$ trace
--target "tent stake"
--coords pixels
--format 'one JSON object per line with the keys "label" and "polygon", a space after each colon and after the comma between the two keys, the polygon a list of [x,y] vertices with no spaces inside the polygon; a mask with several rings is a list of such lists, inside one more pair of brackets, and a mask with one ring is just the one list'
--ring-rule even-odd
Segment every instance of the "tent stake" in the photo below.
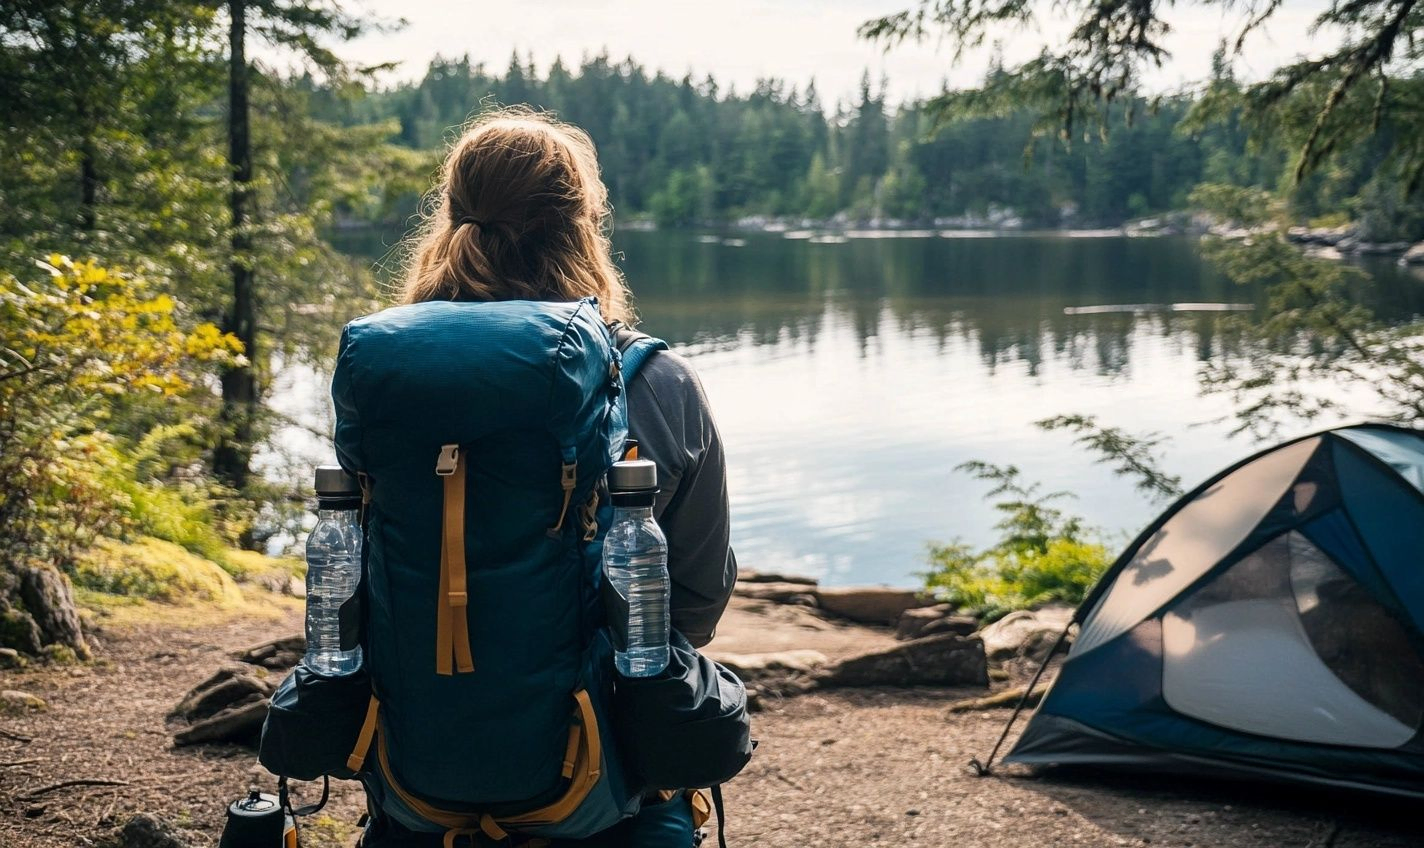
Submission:
{"label": "tent stake", "polygon": [[1048,664],[1065,642],[1071,628],[1076,622],[1076,615],[1064,628],[1036,671],[986,760],[982,762],[976,758],[970,760],[969,764],[979,778],[992,774],[992,764],[1018,717],[1026,705]]}

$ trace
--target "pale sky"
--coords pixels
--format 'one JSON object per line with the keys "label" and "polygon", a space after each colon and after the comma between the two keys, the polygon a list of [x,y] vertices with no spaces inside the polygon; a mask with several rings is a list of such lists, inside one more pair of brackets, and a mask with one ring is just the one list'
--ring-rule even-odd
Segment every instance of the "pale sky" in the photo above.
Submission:
{"label": "pale sky", "polygon": [[[886,55],[879,47],[857,39],[856,27],[865,20],[908,7],[908,0],[521,0],[454,2],[447,0],[351,0],[348,7],[388,19],[404,18],[409,23],[402,31],[368,36],[339,49],[343,56],[364,63],[400,61],[397,78],[420,77],[432,56],[465,54],[503,72],[512,50],[532,54],[541,74],[557,55],[573,66],[585,55],[605,49],[615,60],[631,55],[646,67],[679,78],[690,69],[699,77],[711,71],[725,88],[731,82],[743,93],[760,77],[774,76],[801,87],[814,77],[825,103],[854,96],[863,69],[888,76],[892,101],[937,93],[946,75],[953,86],[971,86],[983,76],[988,50],[969,55],[958,67],[951,67],[947,50],[937,52],[932,44],[902,46]],[[1189,5],[1169,10],[1174,31],[1167,41],[1175,59],[1147,82],[1155,89],[1169,89],[1207,76],[1211,52],[1222,37],[1233,37],[1241,15]],[[1287,0],[1268,29],[1249,40],[1241,72],[1256,77],[1299,55],[1317,53],[1335,40],[1328,35],[1309,36],[1309,24],[1324,6],[1322,0]],[[1073,22],[1065,19],[1050,23],[1054,30],[1004,33],[1004,50],[1009,63],[1035,55],[1046,37],[1064,34]]]}

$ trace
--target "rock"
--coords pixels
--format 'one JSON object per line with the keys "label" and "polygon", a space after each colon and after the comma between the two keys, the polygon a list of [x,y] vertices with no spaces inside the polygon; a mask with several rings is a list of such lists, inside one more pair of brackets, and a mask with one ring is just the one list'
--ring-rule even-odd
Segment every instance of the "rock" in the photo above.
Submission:
{"label": "rock", "polygon": [[302,578],[280,571],[274,571],[257,576],[255,580],[255,584],[275,594],[301,598],[306,597],[306,587],[305,582]]}
{"label": "rock", "polygon": [[262,668],[240,664],[226,666],[191,690],[170,714],[170,718],[184,723],[174,734],[175,746],[212,742],[233,742],[241,744],[252,742],[257,738],[266,715],[270,696],[278,683],[276,675],[269,674]]}
{"label": "rock", "polygon": [[1354,252],[1364,255],[1385,255],[1406,252],[1410,247],[1409,242],[1362,242],[1355,247]]}
{"label": "rock", "polygon": [[949,604],[938,604],[933,606],[910,609],[902,613],[896,625],[896,638],[902,640],[949,632],[961,635],[969,635],[979,630],[979,622],[975,617],[964,615],[954,615],[954,607]]}
{"label": "rock", "polygon": [[90,659],[89,649],[84,640],[78,614],[67,579],[59,571],[48,567],[17,567],[19,594],[26,610],[34,619],[46,644],[57,643],[72,648],[80,660]]}
{"label": "rock", "polygon": [[250,700],[249,695],[265,699],[275,691],[278,680],[276,676],[267,673],[262,669],[240,664],[228,664],[207,679],[196,685],[170,712],[170,717],[193,721],[209,717],[236,703]]}
{"label": "rock", "polygon": [[0,669],[8,670],[24,668],[27,664],[25,659],[15,648],[0,648]]}
{"label": "rock", "polygon": [[105,848],[190,848],[194,843],[168,823],[152,814],[143,813],[134,816],[102,844]]}
{"label": "rock", "polygon": [[930,623],[925,626],[918,635],[921,637],[946,633],[953,633],[964,636],[973,635],[980,629],[981,623],[977,617],[966,615],[951,615]]}
{"label": "rock", "polygon": [[1398,260],[1400,265],[1424,265],[1424,242],[1420,242],[1407,249]]}
{"label": "rock", "polygon": [[829,659],[820,652],[812,650],[791,650],[781,652],[752,654],[739,654],[710,651],[706,653],[708,657],[726,666],[745,682],[768,678],[810,673],[828,663]]}
{"label": "rock", "polygon": [[250,744],[258,738],[269,707],[269,700],[264,697],[231,707],[181,730],[174,735],[174,743],[178,746],[206,743],[227,743]]}
{"label": "rock", "polygon": [[1350,223],[1332,228],[1319,228],[1312,231],[1312,240],[1316,243],[1333,247],[1338,246],[1347,239],[1355,238],[1355,227]]}
{"label": "rock", "polygon": [[906,610],[930,605],[934,602],[922,599],[914,590],[879,587],[850,587],[852,588],[816,589],[815,596],[820,608],[832,614],[861,623],[895,626]]}
{"label": "rock", "polygon": [[35,620],[26,611],[10,608],[0,612],[0,644],[21,653],[31,656],[38,656],[43,646],[43,636]]}
{"label": "rock", "polygon": [[0,713],[18,713],[28,711],[42,711],[48,708],[47,703],[42,699],[32,694],[17,690],[2,690],[0,694]]}
{"label": "rock", "polygon": [[1074,609],[1054,604],[1035,611],[1016,611],[983,628],[978,635],[983,641],[988,660],[997,663],[1020,658],[1037,662],[1045,658],[1055,642],[1073,617]]}
{"label": "rock", "polygon": [[738,584],[757,583],[774,583],[801,584],[805,586],[818,586],[818,581],[813,578],[798,576],[792,576],[743,570],[738,572],[737,579]]}
{"label": "rock", "polygon": [[856,686],[973,685],[988,686],[988,673],[983,644],[977,637],[947,633],[904,642],[891,648],[866,653],[844,659],[817,672],[814,679],[820,687]]}
{"label": "rock", "polygon": [[[806,605],[815,606],[815,586],[802,583],[758,582],[744,584],[738,583],[733,592],[741,597],[778,603],[799,603]],[[808,598],[812,602],[805,604]]]}
{"label": "rock", "polygon": [[235,653],[234,658],[242,662],[270,669],[287,669],[293,667],[299,662],[306,650],[306,642],[304,634],[295,634],[250,647]]}
{"label": "rock", "polygon": [[59,643],[51,643],[43,647],[40,655],[43,660],[54,665],[77,665],[83,660],[72,647]]}

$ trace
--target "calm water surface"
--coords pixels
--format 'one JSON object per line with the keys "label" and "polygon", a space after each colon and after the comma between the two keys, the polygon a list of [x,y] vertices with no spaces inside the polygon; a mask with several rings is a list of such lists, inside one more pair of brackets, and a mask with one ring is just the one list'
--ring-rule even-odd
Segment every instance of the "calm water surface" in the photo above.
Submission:
{"label": "calm water surface", "polygon": [[[1059,413],[1085,413],[1133,431],[1156,430],[1170,437],[1165,465],[1190,485],[1256,448],[1248,439],[1229,437],[1229,400],[1200,394],[1196,377],[1203,360],[1241,354],[1222,312],[1200,311],[1200,304],[1233,304],[1259,315],[1256,293],[1233,286],[1202,263],[1194,240],[1022,236],[991,238],[852,238],[840,244],[770,234],[721,239],[688,233],[627,232],[614,237],[647,331],[667,339],[699,371],[727,446],[735,548],[744,568],[819,576],[825,583],[916,585],[929,541],[987,542],[997,517],[983,499],[986,488],[954,469],[970,459],[1015,465],[1046,489],[1073,491],[1076,510],[1120,544],[1161,510],[1074,446],[1068,434],[1039,432],[1031,422]],[[280,370],[275,400],[281,409],[319,434],[330,426],[321,371],[296,366]],[[1420,285],[1382,262],[1375,267],[1390,311],[1402,317],[1420,311]],[[290,427],[278,444],[294,457],[329,457],[329,446],[306,432]],[[351,251],[378,259],[385,248],[373,237],[348,242]],[[1071,314],[1077,307],[1136,304],[1123,312]]]}

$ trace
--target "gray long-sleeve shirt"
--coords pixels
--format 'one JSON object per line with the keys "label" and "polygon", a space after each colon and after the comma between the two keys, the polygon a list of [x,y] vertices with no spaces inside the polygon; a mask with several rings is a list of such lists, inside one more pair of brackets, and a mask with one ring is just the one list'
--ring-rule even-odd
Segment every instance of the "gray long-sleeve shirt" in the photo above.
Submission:
{"label": "gray long-sleeve shirt", "polygon": [[630,436],[638,440],[640,457],[654,462],[658,470],[660,491],[653,511],[668,540],[671,587],[671,623],[697,648],[710,642],[731,594],[738,568],[729,543],[730,519],[723,447],[700,382],[686,359],[667,350],[650,356],[628,387]]}

